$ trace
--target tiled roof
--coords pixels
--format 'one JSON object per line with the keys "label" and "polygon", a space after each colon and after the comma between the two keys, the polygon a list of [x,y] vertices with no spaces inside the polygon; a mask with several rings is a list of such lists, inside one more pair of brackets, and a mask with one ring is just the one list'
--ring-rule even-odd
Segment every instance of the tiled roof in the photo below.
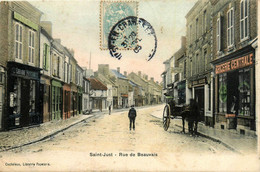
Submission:
{"label": "tiled roof", "polygon": [[88,78],[88,80],[89,80],[91,85],[91,89],[96,90],[107,90],[107,87],[102,83],[98,80],[94,78]]}
{"label": "tiled roof", "polygon": [[126,76],[123,75],[116,70],[112,70],[114,69],[111,70],[114,75],[118,78],[127,79]]}

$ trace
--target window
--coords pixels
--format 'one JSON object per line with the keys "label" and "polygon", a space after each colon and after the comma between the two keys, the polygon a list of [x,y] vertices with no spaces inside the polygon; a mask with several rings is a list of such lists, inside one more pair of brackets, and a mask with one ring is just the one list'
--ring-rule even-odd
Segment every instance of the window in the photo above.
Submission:
{"label": "window", "polygon": [[36,84],[34,80],[30,80],[30,94],[29,99],[30,97],[29,104],[29,113],[34,113],[35,111],[35,97],[36,87],[35,89],[36,85]]}
{"label": "window", "polygon": [[16,23],[15,26],[15,58],[18,59],[22,59],[22,31],[23,29],[21,24],[20,23]]}
{"label": "window", "polygon": [[207,48],[204,48],[204,66],[203,67],[204,69],[207,68],[208,62],[207,52]]}
{"label": "window", "polygon": [[219,76],[219,85],[218,89],[220,90],[218,90],[219,94],[219,112],[226,112],[227,110],[227,74],[225,73],[221,74]]}
{"label": "window", "polygon": [[46,44],[44,44],[43,53],[43,68],[44,70],[48,70],[49,68],[49,61],[50,47]]}
{"label": "window", "polygon": [[196,54],[195,65],[194,64],[195,68],[195,73],[199,73],[199,54]]}
{"label": "window", "polygon": [[29,61],[30,63],[34,63],[35,49],[35,32],[31,30],[29,30]]}
{"label": "window", "polygon": [[64,62],[64,72],[65,70],[64,75],[64,81],[67,82],[68,82],[68,74],[67,73],[68,69],[67,62]]}
{"label": "window", "polygon": [[238,114],[244,116],[250,116],[251,114],[251,97],[250,92],[251,88],[250,83],[250,69],[248,68],[246,69],[239,70],[239,83],[238,87],[239,95],[239,107]]}
{"label": "window", "polygon": [[249,35],[248,34],[248,22],[249,24],[248,19],[248,2],[249,4],[248,0],[242,0],[240,3],[240,39],[243,40],[247,39]]}
{"label": "window", "polygon": [[193,63],[192,65],[193,61],[192,63],[192,58],[190,58],[190,76],[192,76],[193,72]]}
{"label": "window", "polygon": [[189,31],[190,44],[192,44],[192,25],[190,25],[190,33]]}
{"label": "window", "polygon": [[217,51],[220,51],[221,49],[221,18],[218,18],[217,23],[217,33],[216,38],[217,40],[216,39],[217,43]]}
{"label": "window", "polygon": [[234,43],[234,12],[233,8],[229,10],[227,14],[228,16],[227,15],[228,19],[227,31],[227,35],[228,47],[232,46]]}
{"label": "window", "polygon": [[57,60],[57,75],[59,78],[60,74],[60,57],[58,55]]}
{"label": "window", "polygon": [[203,32],[207,32],[206,31],[207,26],[206,28],[207,25],[207,21],[206,10],[204,10],[203,15]]}
{"label": "window", "polygon": [[187,63],[185,59],[184,64],[184,78],[186,78],[186,67]]}
{"label": "window", "polygon": [[198,23],[198,17],[196,20],[196,29],[195,27],[196,31],[196,38],[197,40],[199,36]]}

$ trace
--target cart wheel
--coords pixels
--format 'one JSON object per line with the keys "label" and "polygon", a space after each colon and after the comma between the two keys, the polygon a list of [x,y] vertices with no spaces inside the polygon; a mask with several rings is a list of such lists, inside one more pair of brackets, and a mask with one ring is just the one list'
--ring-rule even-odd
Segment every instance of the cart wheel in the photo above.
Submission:
{"label": "cart wheel", "polygon": [[165,131],[167,131],[169,127],[170,123],[170,108],[168,104],[164,107],[163,116],[163,126]]}

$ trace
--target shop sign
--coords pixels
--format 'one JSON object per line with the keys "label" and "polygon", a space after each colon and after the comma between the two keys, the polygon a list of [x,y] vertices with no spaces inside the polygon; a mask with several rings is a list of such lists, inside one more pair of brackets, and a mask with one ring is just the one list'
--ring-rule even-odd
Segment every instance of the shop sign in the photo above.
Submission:
{"label": "shop sign", "polygon": [[201,79],[193,81],[192,80],[192,84],[193,86],[202,84],[206,84],[207,83],[207,79],[205,78]]}
{"label": "shop sign", "polygon": [[62,83],[58,81],[53,80],[52,82],[52,86],[58,87],[62,87]]}
{"label": "shop sign", "polygon": [[14,12],[14,19],[18,20],[19,21],[28,26],[37,31],[38,29],[38,25],[35,23],[24,17],[18,13],[16,12]]}
{"label": "shop sign", "polygon": [[219,74],[227,72],[241,68],[252,65],[253,63],[253,53],[250,53],[250,54],[237,58],[230,60],[218,65],[216,65],[215,70],[215,74]]}
{"label": "shop sign", "polygon": [[30,77],[28,78],[35,79],[39,79],[38,74],[38,72],[25,70],[17,68],[12,68],[11,73],[12,74],[23,76]]}

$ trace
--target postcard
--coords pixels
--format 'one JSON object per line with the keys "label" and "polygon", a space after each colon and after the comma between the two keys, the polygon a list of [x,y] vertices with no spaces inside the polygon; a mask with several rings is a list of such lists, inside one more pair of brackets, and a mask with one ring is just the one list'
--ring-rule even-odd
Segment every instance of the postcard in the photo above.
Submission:
{"label": "postcard", "polygon": [[80,0],[76,1],[68,0],[31,0],[27,1],[0,1],[0,171],[256,171],[260,170],[259,128],[260,124],[260,70],[258,46],[258,0],[252,0]]}

